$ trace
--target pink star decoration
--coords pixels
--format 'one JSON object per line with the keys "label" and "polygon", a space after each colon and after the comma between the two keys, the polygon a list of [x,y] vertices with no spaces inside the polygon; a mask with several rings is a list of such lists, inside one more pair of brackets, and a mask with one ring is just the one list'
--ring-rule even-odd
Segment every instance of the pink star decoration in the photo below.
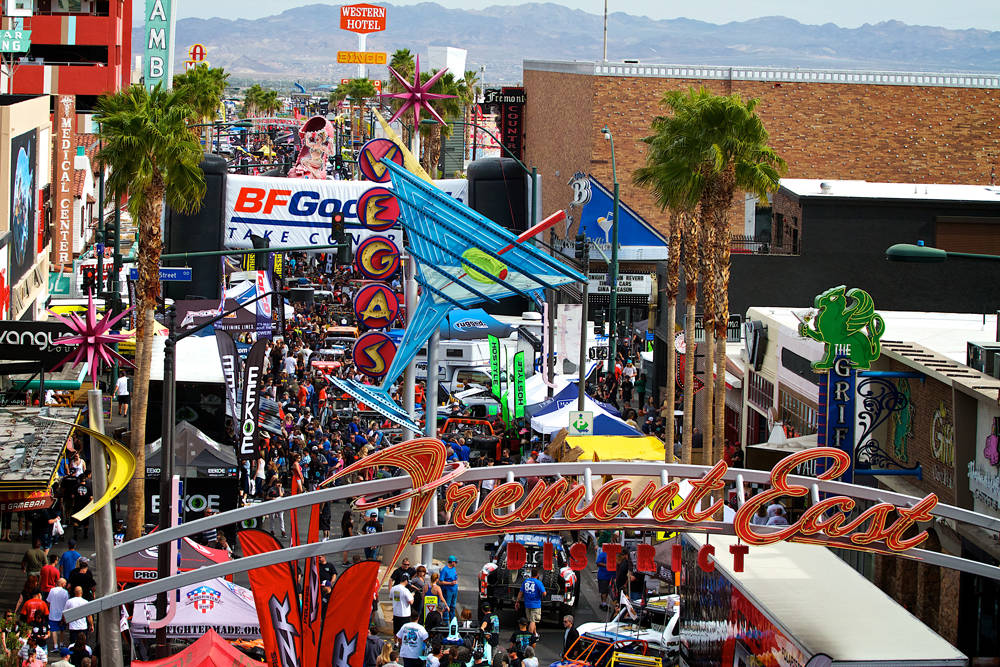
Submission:
{"label": "pink star decoration", "polygon": [[84,320],[74,313],[63,316],[49,310],[51,315],[68,326],[76,335],[65,336],[53,341],[58,344],[76,345],[77,349],[72,352],[57,364],[58,369],[69,363],[74,367],[87,360],[93,382],[97,387],[97,377],[102,363],[110,366],[116,360],[122,365],[134,368],[133,364],[111,348],[113,344],[127,340],[128,335],[108,333],[114,325],[133,309],[131,308],[114,317],[109,313],[98,321],[97,314],[92,292],[88,291],[88,306]]}
{"label": "pink star decoration", "polygon": [[430,105],[430,100],[457,97],[453,95],[439,94],[428,92],[433,85],[447,72],[447,68],[441,69],[423,84],[420,83],[420,73],[419,56],[416,56],[414,79],[412,84],[407,81],[393,68],[389,66],[389,71],[404,88],[406,92],[380,94],[381,98],[395,98],[404,100],[404,104],[394,113],[389,122],[393,122],[412,107],[414,114],[414,129],[419,130],[421,109],[424,109],[441,124],[445,122],[437,112]]}

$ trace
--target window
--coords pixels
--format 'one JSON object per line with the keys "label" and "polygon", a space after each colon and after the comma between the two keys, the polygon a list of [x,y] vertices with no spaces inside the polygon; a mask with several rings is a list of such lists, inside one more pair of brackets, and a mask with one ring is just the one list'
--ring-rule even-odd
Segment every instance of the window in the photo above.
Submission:
{"label": "window", "polygon": [[463,387],[468,387],[472,385],[477,385],[483,387],[491,387],[492,385],[490,376],[485,372],[474,370],[460,370],[456,377],[456,382]]}
{"label": "window", "polygon": [[773,405],[774,385],[765,378],[751,369],[748,372],[749,379],[748,390],[748,402],[757,407],[766,413]]}
{"label": "window", "polygon": [[817,432],[817,410],[805,401],[779,387],[779,402],[780,418],[785,427],[786,436],[790,438],[805,435],[810,435]]}

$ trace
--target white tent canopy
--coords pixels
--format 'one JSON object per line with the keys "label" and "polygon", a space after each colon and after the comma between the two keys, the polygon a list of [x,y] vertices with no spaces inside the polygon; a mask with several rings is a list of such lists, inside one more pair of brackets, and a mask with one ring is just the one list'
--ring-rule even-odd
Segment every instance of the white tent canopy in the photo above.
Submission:
{"label": "white tent canopy", "polygon": [[[209,461],[224,464],[228,467],[234,467],[238,464],[235,449],[230,446],[225,446],[215,441],[189,422],[181,421],[175,426],[174,437],[174,444],[176,473],[182,477],[197,476],[198,464],[202,461]],[[159,455],[162,445],[162,438],[149,444],[146,451],[147,461],[154,459],[159,460]]]}
{"label": "white tent canopy", "polygon": [[[177,382],[198,382],[223,384],[224,380],[221,362],[215,337],[188,336],[177,343],[175,357],[176,361],[175,378]],[[163,354],[165,338],[154,335],[150,376],[151,381],[163,381]]]}
{"label": "white tent canopy", "polygon": [[[584,410],[593,412],[595,424],[595,435],[636,435],[641,433],[628,425],[624,421],[608,412],[597,403],[587,394],[584,401]],[[574,402],[560,409],[545,413],[536,415],[531,420],[531,426],[532,430],[548,435],[568,427],[570,413],[576,410],[578,403]],[[606,432],[600,433],[601,425]]]}
{"label": "white tent canopy", "polygon": [[[256,639],[260,637],[260,628],[252,591],[219,578],[181,588],[175,614],[167,629],[168,636],[176,638],[198,638],[211,629],[226,639]],[[135,638],[152,638],[156,632],[149,627],[150,619],[156,618],[155,598],[146,598],[136,603],[131,627]]]}

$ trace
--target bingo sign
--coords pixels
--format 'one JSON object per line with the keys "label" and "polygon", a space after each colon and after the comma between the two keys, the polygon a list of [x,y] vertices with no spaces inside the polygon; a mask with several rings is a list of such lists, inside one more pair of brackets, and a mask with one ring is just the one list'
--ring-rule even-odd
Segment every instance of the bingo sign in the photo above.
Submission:
{"label": "bingo sign", "polygon": [[381,163],[381,159],[387,159],[403,167],[404,157],[402,152],[394,142],[385,138],[377,138],[369,141],[362,147],[358,162],[360,172],[368,180],[379,183],[385,183],[390,181],[390,171]]}
{"label": "bingo sign", "polygon": [[382,236],[373,236],[361,242],[358,246],[356,251],[355,268],[369,280],[386,280],[398,271],[400,264],[400,253],[396,244],[389,238]]}
{"label": "bingo sign", "polygon": [[373,378],[378,378],[384,376],[392,363],[396,350],[396,346],[389,336],[382,332],[368,332],[359,337],[355,343],[352,354],[354,363],[359,371]]}
{"label": "bingo sign", "polygon": [[399,305],[397,297],[389,287],[381,283],[373,283],[364,287],[358,292],[354,302],[354,309],[357,320],[369,329],[381,329],[390,326],[397,316],[399,311]]}
{"label": "bingo sign", "polygon": [[379,232],[389,230],[397,223],[400,213],[400,207],[397,199],[390,190],[382,187],[375,187],[368,190],[358,199],[357,208],[357,213],[360,223],[370,231]]}

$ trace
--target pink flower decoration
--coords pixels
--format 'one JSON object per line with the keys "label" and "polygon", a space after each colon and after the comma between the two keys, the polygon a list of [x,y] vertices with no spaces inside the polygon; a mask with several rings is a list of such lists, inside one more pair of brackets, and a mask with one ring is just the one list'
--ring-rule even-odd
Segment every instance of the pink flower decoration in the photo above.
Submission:
{"label": "pink flower decoration", "polygon": [[420,84],[420,73],[419,56],[417,56],[415,65],[414,82],[411,84],[407,81],[394,69],[389,66],[389,71],[404,88],[406,92],[380,94],[381,98],[395,98],[405,100],[404,104],[391,118],[389,122],[393,122],[412,107],[414,112],[414,125],[415,131],[419,129],[421,109],[424,109],[441,124],[445,122],[441,117],[430,105],[430,100],[457,97],[453,95],[437,94],[428,92],[437,80],[447,72],[447,68],[441,69],[424,84]]}
{"label": "pink flower decoration", "polygon": [[135,368],[133,364],[110,347],[127,339],[128,335],[108,333],[114,325],[133,309],[130,308],[113,318],[110,313],[98,320],[92,292],[88,290],[88,306],[84,320],[74,313],[63,316],[49,310],[51,315],[68,326],[76,335],[65,336],[53,341],[58,344],[76,345],[77,349],[66,356],[56,367],[60,368],[69,363],[74,367],[83,361],[88,363],[93,384],[97,386],[97,377],[102,363],[110,366],[116,361],[125,366]]}

